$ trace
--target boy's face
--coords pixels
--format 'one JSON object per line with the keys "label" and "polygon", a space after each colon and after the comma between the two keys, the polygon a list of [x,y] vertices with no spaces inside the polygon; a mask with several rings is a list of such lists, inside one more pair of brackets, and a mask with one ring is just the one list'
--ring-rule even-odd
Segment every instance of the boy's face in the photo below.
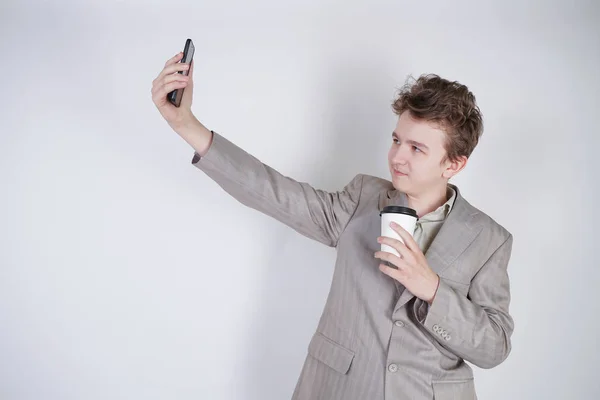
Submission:
{"label": "boy's face", "polygon": [[439,190],[441,184],[444,188],[449,178],[459,172],[465,164],[458,165],[447,160],[442,164],[442,160],[446,154],[444,143],[446,135],[443,130],[431,123],[414,119],[406,110],[399,118],[392,137],[392,143],[388,155],[388,163],[394,187],[400,191],[414,196],[422,194],[432,190]]}

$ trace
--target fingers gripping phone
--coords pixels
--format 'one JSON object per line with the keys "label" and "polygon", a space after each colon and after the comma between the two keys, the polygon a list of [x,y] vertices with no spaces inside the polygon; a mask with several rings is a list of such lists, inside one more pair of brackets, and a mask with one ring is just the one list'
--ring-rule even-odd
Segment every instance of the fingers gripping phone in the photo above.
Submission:
{"label": "fingers gripping phone", "polygon": [[[195,49],[192,40],[188,38],[186,41],[183,53],[183,57],[180,63],[191,64],[194,54]],[[179,107],[182,99],[184,88],[178,88],[168,93],[167,97],[170,102],[177,107]],[[178,73],[183,74],[187,76],[189,72],[189,69],[184,71],[178,71]]]}

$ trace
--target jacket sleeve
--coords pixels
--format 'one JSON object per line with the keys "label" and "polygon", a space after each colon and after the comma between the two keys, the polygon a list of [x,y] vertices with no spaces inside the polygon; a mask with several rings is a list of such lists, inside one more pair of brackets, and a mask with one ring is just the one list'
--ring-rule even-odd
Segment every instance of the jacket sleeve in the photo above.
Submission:
{"label": "jacket sleeve", "polygon": [[346,185],[342,191],[332,192],[316,189],[307,183],[298,181],[283,175],[234,144],[218,133],[214,132],[212,142],[204,157],[195,152],[191,163],[214,181],[226,192],[241,203],[283,223],[305,236],[335,248],[341,234],[357,208],[362,188],[363,174],[358,174]]}
{"label": "jacket sleeve", "polygon": [[511,254],[513,238],[510,233],[508,237],[495,251],[471,281],[468,297],[459,293],[441,279],[433,304],[424,303],[428,309],[426,317],[422,323],[438,342],[455,354],[481,368],[493,368],[505,360],[511,351],[511,336],[514,329],[514,322],[509,313],[510,289],[507,268]]}

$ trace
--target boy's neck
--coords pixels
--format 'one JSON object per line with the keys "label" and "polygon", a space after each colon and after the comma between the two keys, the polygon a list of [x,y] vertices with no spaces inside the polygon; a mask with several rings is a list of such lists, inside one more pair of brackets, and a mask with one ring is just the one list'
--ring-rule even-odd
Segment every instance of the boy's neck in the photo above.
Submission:
{"label": "boy's neck", "polygon": [[407,194],[408,207],[415,209],[419,218],[435,210],[442,205],[448,200],[448,188],[446,183],[444,185],[421,194],[414,196]]}

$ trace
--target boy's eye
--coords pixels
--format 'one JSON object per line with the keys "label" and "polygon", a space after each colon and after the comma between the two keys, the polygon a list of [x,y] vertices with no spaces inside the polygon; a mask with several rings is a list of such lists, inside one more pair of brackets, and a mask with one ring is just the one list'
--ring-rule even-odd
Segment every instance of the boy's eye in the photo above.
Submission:
{"label": "boy's eye", "polygon": [[[422,152],[422,150],[418,147],[414,145],[410,146],[416,151],[418,152]],[[393,138],[393,142],[396,144],[399,144],[399,139],[395,138]]]}

